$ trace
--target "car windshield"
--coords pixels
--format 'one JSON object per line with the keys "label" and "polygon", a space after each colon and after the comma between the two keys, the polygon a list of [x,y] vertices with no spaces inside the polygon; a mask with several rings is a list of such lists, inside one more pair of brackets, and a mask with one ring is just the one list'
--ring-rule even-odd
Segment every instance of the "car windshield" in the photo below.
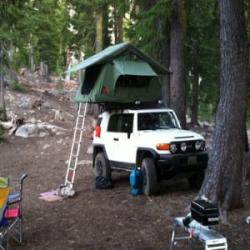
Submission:
{"label": "car windshield", "polygon": [[172,112],[155,112],[151,113],[139,113],[138,116],[138,130],[155,130],[162,129],[179,128],[178,124],[175,117]]}

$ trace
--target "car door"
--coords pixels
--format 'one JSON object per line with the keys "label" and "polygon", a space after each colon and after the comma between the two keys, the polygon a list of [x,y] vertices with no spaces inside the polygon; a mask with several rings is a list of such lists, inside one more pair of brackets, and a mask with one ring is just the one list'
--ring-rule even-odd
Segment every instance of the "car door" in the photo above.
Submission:
{"label": "car door", "polygon": [[121,126],[120,134],[119,135],[118,152],[117,157],[118,155],[118,161],[125,163],[135,163],[135,156],[136,154],[133,129],[134,123],[134,114],[130,113],[122,115]]}
{"label": "car door", "polygon": [[105,143],[105,146],[107,154],[109,160],[113,161],[117,161],[118,157],[118,147],[120,138],[120,134],[122,118],[121,114],[112,114],[110,117],[109,122],[107,127],[107,131],[104,136],[103,139]]}

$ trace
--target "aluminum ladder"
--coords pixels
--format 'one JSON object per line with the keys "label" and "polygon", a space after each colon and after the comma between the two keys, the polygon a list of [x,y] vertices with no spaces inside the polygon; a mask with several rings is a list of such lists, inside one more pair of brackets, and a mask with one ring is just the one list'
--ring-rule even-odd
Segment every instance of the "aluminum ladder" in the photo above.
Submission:
{"label": "aluminum ladder", "polygon": [[[88,103],[82,104],[84,103],[80,103],[79,105],[74,132],[71,149],[69,159],[68,161],[66,174],[64,184],[59,187],[59,195],[65,197],[69,197],[74,196],[75,192],[73,189],[76,171],[77,170],[78,162],[83,135],[86,116],[87,111]],[[83,110],[83,115],[82,113]]]}

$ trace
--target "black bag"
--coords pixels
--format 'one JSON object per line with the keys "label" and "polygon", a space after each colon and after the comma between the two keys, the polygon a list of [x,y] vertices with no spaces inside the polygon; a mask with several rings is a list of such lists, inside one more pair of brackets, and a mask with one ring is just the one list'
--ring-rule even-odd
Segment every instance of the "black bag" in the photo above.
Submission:
{"label": "black bag", "polygon": [[193,200],[191,204],[191,215],[193,219],[197,221],[203,225],[215,225],[219,223],[219,211],[218,207],[211,203],[204,200]]}
{"label": "black bag", "polygon": [[98,176],[96,177],[96,181],[95,185],[97,189],[108,189],[113,187],[112,179],[111,178],[107,178],[102,176]]}

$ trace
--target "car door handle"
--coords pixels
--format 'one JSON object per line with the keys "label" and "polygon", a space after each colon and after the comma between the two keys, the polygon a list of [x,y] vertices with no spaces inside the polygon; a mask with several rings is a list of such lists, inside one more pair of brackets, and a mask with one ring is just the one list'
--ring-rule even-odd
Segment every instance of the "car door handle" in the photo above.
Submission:
{"label": "car door handle", "polygon": [[113,138],[114,141],[119,141],[119,139],[117,138]]}

